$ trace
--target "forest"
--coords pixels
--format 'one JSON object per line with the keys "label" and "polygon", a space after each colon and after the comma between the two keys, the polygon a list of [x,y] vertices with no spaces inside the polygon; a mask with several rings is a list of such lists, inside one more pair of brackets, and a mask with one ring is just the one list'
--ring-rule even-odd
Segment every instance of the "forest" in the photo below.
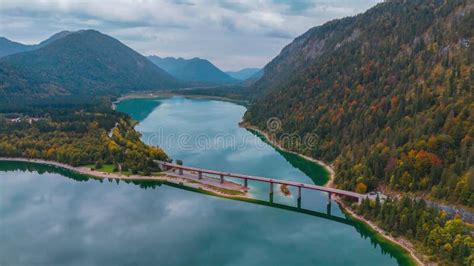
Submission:
{"label": "forest", "polygon": [[458,216],[453,219],[448,219],[445,213],[438,210],[438,209],[427,206],[423,200],[413,200],[407,197],[396,200],[388,199],[382,204],[381,200],[377,197],[375,201],[366,199],[356,208],[356,212],[366,218],[374,221],[385,231],[395,236],[402,236],[408,239],[416,245],[418,249],[429,256],[430,260],[438,262],[441,265],[474,265],[474,240],[471,234],[472,226],[463,222]]}
{"label": "forest", "polygon": [[[469,207],[474,207],[474,85],[474,51],[473,47],[474,15],[472,1],[444,1],[419,0],[415,1],[387,1],[358,16],[333,21],[319,27],[313,28],[283,51],[281,55],[265,68],[265,76],[253,86],[253,99],[244,120],[265,130],[267,119],[277,116],[283,123],[276,135],[296,134],[302,137],[310,133],[318,136],[316,146],[294,145],[286,148],[333,163],[336,169],[335,183],[339,188],[353,190],[362,193],[379,189],[411,193]],[[313,48],[316,42],[322,49],[314,51],[315,59],[307,58],[305,64],[288,65],[299,57],[293,54]],[[267,86],[270,81],[264,77],[281,70],[289,71],[293,68],[290,77],[278,85]]]}
{"label": "forest", "polygon": [[126,115],[110,109],[110,100],[96,99],[88,103],[80,103],[76,102],[69,104],[65,101],[50,102],[22,107],[17,105],[13,107],[3,106],[3,114],[0,118],[0,157],[14,157],[37,158],[56,161],[76,166],[91,164],[99,166],[105,164],[114,164],[115,168],[134,173],[148,174],[159,170],[153,162],[154,159],[167,160],[167,156],[161,148],[145,145],[140,139],[140,134],[133,127],[133,121]]}
{"label": "forest", "polygon": [[163,70],[154,65],[151,61],[113,37],[101,33],[95,30],[80,30],[61,35],[55,40],[37,49],[5,56],[0,58],[0,101],[16,98],[44,99],[55,97],[71,95],[79,96],[119,96],[124,93],[136,91],[141,91],[177,88],[186,86],[183,82],[178,81]]}

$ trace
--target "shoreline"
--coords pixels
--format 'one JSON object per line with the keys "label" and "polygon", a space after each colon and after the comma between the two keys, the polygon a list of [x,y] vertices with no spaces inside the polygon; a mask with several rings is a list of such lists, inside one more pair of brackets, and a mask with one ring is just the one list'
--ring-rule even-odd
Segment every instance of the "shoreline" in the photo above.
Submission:
{"label": "shoreline", "polygon": [[[416,255],[416,251],[408,241],[402,242],[390,236],[383,230],[373,223],[356,214],[336,196],[335,200],[339,205],[343,212],[347,214],[356,220],[367,225],[368,226],[383,238],[404,249],[410,256],[413,261],[414,262],[419,265],[427,265]],[[335,170],[332,165],[323,161],[292,151],[288,150],[272,139],[271,139],[269,134],[250,124],[243,121],[239,123],[240,127],[255,131],[262,135],[271,145],[281,150],[298,156],[313,163],[315,163],[323,167],[329,174],[329,178],[324,187],[334,187]],[[143,98],[151,98],[171,96],[180,96],[187,97],[189,96],[170,93],[162,93],[133,94],[122,96],[113,103],[113,108],[117,104],[126,99]],[[220,99],[223,97],[203,96],[196,97],[189,97],[190,98],[200,98],[220,100],[235,102],[229,99]],[[249,199],[249,197],[244,197]]]}
{"label": "shoreline", "polygon": [[[242,103],[243,101],[234,100],[229,98],[221,97],[217,96],[195,95],[183,95],[178,93],[168,92],[150,92],[134,93],[121,96],[117,100],[112,103],[112,109],[115,110],[116,105],[125,100],[130,99],[150,99],[160,97],[164,97],[181,96],[186,98],[197,99],[205,99],[218,100],[236,103]],[[284,148],[278,143],[271,139],[269,135],[265,132],[252,125],[240,122],[238,126],[248,129],[253,130],[259,133],[264,136],[266,140],[274,146],[281,150],[298,156],[304,159],[314,163],[318,164],[324,168],[329,174],[329,178],[324,187],[333,187],[334,180],[335,176],[335,172],[334,167],[330,164],[321,160],[316,159],[293,151],[288,150]]]}
{"label": "shoreline", "polygon": [[[96,170],[92,170],[88,167],[82,166],[75,167],[70,165],[48,160],[38,159],[33,159],[13,157],[0,157],[0,161],[22,162],[45,165],[62,168],[73,172],[100,179],[112,179],[128,181],[154,181],[166,183],[171,183],[177,185],[181,185],[185,187],[201,190],[205,192],[228,198],[237,198],[250,199],[250,198],[247,192],[230,188],[214,186],[208,183],[200,182],[193,179],[185,178],[163,172],[163,175],[155,176],[129,175],[129,176],[117,173],[109,173]],[[227,190],[237,193],[241,193],[241,195],[222,192]]]}
{"label": "shoreline", "polygon": [[346,215],[348,215],[354,219],[366,224],[373,230],[384,238],[396,244],[407,251],[413,260],[419,265],[430,265],[429,263],[425,263],[420,257],[423,256],[417,252],[410,241],[400,237],[399,238],[395,238],[390,235],[377,225],[374,223],[357,214],[349,207],[345,203],[340,200],[336,200],[342,208],[343,212],[347,212]]}
{"label": "shoreline", "polygon": [[116,105],[125,100],[132,99],[150,99],[162,97],[168,97],[179,96],[190,99],[206,99],[223,101],[237,104],[242,105],[248,101],[242,100],[238,100],[220,96],[195,95],[190,95],[180,94],[179,91],[174,92],[170,91],[149,91],[151,92],[132,93],[120,96],[119,98],[112,103],[112,109],[114,110],[116,109]]}
{"label": "shoreline", "polygon": [[329,174],[329,178],[325,185],[323,186],[328,187],[333,187],[334,183],[335,173],[334,167],[328,163],[324,162],[324,161],[313,158],[287,149],[283,147],[278,143],[272,139],[271,139],[269,134],[261,130],[256,127],[251,125],[244,122],[239,124],[242,127],[248,129],[253,130],[264,136],[267,141],[273,146],[281,150],[298,156],[308,161],[318,164],[324,168]]}
{"label": "shoreline", "polygon": [[[348,206],[341,200],[337,197],[335,197],[335,201],[339,204],[343,212],[347,212],[351,217],[367,225],[382,237],[397,245],[406,250],[413,260],[419,265],[427,265],[419,257],[416,251],[408,240],[402,239],[396,239],[388,234],[382,229],[372,222],[358,215]],[[323,186],[330,187],[334,187],[335,170],[330,164],[293,151],[288,150],[280,146],[280,144],[275,141],[271,139],[269,134],[261,130],[256,127],[251,125],[244,122],[239,124],[242,127],[248,129],[253,130],[259,133],[264,136],[267,141],[272,145],[279,149],[296,155],[311,162],[316,163],[322,166],[329,172],[330,176],[328,182]]]}
{"label": "shoreline", "polygon": [[[0,157],[0,161],[20,162],[44,165],[56,167],[101,180],[112,179],[127,181],[154,181],[161,182],[165,184],[176,185],[182,186],[187,189],[199,190],[203,193],[232,199],[248,200],[252,200],[248,193],[243,192],[244,195],[228,194],[212,188],[212,186],[196,182],[193,180],[185,178],[180,178],[176,176],[165,173],[160,176],[151,176],[131,175],[129,176],[120,174],[97,171],[84,166],[75,167],[70,165],[48,160],[38,159],[33,159],[13,157]],[[356,214],[347,206],[341,201],[335,198],[336,201],[342,209],[344,213],[348,214],[354,219],[367,225],[382,237],[399,246],[407,251],[415,262],[420,265],[426,265],[415,255],[416,251],[405,243],[399,241],[388,235],[380,228],[376,225],[362,217]],[[233,191],[241,192],[243,191],[238,190],[227,189]]]}

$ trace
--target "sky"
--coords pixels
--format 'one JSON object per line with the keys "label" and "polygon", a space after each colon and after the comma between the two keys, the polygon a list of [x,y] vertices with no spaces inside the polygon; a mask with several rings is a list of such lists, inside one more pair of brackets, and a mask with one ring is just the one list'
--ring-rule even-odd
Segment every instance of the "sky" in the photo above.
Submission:
{"label": "sky", "polygon": [[250,67],[262,67],[278,54],[283,47],[310,28],[331,20],[361,13],[373,6],[381,0],[223,0],[113,0],[80,1],[64,0],[53,1],[45,0],[31,1],[11,0],[0,0],[0,36],[16,41],[29,44],[37,43],[62,30],[94,29],[118,39],[144,55],[152,55],[191,58],[195,57],[206,58],[222,69],[227,71]]}

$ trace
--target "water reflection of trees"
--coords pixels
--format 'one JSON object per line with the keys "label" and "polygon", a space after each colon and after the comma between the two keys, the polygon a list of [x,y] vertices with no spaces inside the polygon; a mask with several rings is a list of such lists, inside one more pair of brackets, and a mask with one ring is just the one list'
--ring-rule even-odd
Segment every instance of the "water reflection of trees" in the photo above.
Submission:
{"label": "water reflection of trees", "polygon": [[256,136],[266,143],[273,147],[278,153],[284,157],[287,162],[288,162],[294,167],[298,169],[303,172],[306,176],[310,177],[314,184],[319,185],[324,185],[328,181],[329,175],[326,170],[322,166],[315,163],[309,161],[296,154],[289,152],[284,151],[278,148],[273,146],[263,135],[258,132],[251,129],[246,129],[248,131]]}
{"label": "water reflection of trees", "polygon": [[[396,259],[398,263],[403,265],[410,264],[410,259],[406,252],[400,247],[383,238],[383,237],[371,229],[369,226],[354,219],[349,216],[342,217],[331,215],[329,205],[326,213],[278,203],[258,199],[238,198],[227,198],[227,199],[250,203],[279,209],[309,215],[354,227],[356,231],[360,234],[361,238],[368,239],[374,247],[380,246],[382,255],[388,254]],[[142,189],[156,189],[165,184],[172,187],[217,197],[222,197],[217,195],[200,189],[187,187],[183,185],[167,182],[148,180],[122,180],[109,178],[102,179],[74,172],[70,170],[48,165],[23,162],[0,161],[0,171],[9,172],[17,171],[44,174],[59,174],[75,181],[82,182],[95,180],[101,183],[106,182],[114,182],[119,185],[121,182],[138,186]]]}

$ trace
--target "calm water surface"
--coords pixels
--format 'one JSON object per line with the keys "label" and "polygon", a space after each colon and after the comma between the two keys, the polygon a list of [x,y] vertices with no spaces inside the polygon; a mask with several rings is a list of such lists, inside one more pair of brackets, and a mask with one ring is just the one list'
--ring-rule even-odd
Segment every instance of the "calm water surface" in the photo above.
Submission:
{"label": "calm water surface", "polygon": [[[251,183],[253,197],[260,200],[260,204],[224,199],[156,183],[137,184],[100,181],[50,167],[22,163],[0,162],[0,265],[240,265],[394,265],[407,262],[405,255],[398,248],[384,242],[377,242],[375,236],[359,224],[347,221],[336,203],[332,203],[331,216],[327,215],[327,196],[323,193],[304,191],[302,207],[311,211],[298,212],[267,204],[269,187]],[[141,122],[137,127],[146,143],[163,146],[172,158],[183,160],[186,165],[307,182],[323,183],[328,174],[320,167],[303,161],[297,157],[277,151],[249,132],[237,125],[245,111],[244,107],[226,102],[206,100],[193,100],[174,97],[162,99],[132,99],[119,104],[118,109],[128,113]],[[275,188],[274,203],[296,206],[295,197],[285,197]]]}

